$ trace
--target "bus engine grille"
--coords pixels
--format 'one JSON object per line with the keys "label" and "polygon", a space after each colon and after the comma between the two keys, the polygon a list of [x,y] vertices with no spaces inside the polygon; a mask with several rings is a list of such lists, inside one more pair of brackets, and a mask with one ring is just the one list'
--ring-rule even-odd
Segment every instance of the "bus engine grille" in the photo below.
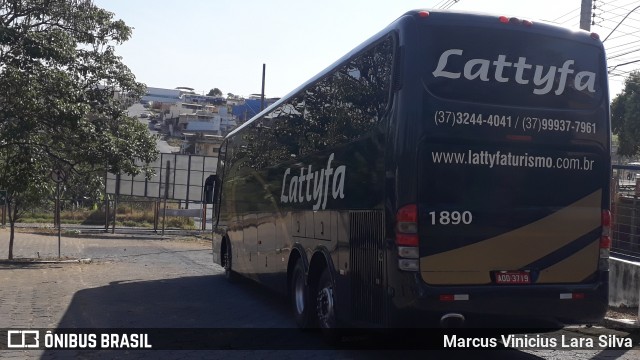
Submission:
{"label": "bus engine grille", "polygon": [[351,295],[351,309],[353,320],[379,325],[383,325],[385,290],[384,271],[385,267],[384,244],[384,215],[382,211],[355,211],[349,213],[349,227]]}

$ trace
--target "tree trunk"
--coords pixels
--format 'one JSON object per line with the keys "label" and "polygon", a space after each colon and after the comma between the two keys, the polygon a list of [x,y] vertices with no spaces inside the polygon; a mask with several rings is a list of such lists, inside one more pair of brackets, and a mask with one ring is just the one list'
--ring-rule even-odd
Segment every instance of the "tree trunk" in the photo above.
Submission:
{"label": "tree trunk", "polygon": [[7,203],[7,208],[8,218],[10,225],[10,232],[9,245],[8,260],[13,260],[13,249],[15,234],[15,224],[18,218],[17,209],[17,205],[10,199]]}
{"label": "tree trunk", "polygon": [[10,230],[9,247],[8,260],[13,260],[13,251],[14,237],[15,231],[14,233],[15,227],[15,223],[14,221],[10,221]]}

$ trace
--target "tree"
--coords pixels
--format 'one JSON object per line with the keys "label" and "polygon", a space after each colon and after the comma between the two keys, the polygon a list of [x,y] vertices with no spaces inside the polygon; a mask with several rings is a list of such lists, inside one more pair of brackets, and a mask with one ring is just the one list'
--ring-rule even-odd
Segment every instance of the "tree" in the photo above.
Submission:
{"label": "tree", "polygon": [[47,177],[49,164],[48,165],[47,156],[40,151],[35,147],[17,147],[13,146],[4,148],[1,153],[3,166],[0,169],[0,183],[5,184],[11,184],[7,188],[7,201],[8,218],[10,225],[9,252],[8,257],[11,261],[13,257],[13,247],[15,231],[15,223],[20,217],[25,210],[31,206],[42,204],[53,192],[54,188]]}
{"label": "tree", "polygon": [[217,88],[213,88],[208,92],[207,96],[211,96],[218,97],[222,96],[223,94],[221,90]]}
{"label": "tree", "polygon": [[135,81],[135,77],[115,53],[115,46],[129,39],[132,30],[123,21],[113,19],[113,14],[97,7],[89,0],[16,0],[0,2],[0,168],[0,187],[8,190],[11,229],[9,259],[12,258],[13,226],[21,211],[46,199],[54,187],[49,175],[53,168],[64,169],[70,181],[79,176],[90,177],[95,180],[104,176],[104,172],[135,174],[145,170],[151,176],[148,164],[157,158],[155,140],[141,123],[127,116],[125,109],[144,94],[145,86]]}
{"label": "tree", "polygon": [[625,81],[625,86],[622,92],[613,100],[611,105],[612,117],[612,132],[618,136],[618,154],[624,156],[636,156],[640,151],[640,71],[633,71]]}

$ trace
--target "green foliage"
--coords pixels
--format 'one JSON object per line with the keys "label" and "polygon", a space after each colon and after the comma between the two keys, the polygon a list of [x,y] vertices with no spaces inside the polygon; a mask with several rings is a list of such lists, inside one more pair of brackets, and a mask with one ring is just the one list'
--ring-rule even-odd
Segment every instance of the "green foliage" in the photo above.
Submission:
{"label": "green foliage", "polygon": [[[146,211],[138,209],[131,210],[126,206],[119,206],[116,215],[117,226],[124,226],[152,228],[154,223],[154,214],[152,209]],[[102,227],[105,223],[105,214],[103,209],[94,210],[81,209],[74,211],[61,211],[61,223],[67,224],[97,225]],[[175,228],[188,230],[195,229],[195,223],[192,217],[170,217],[168,216],[165,221],[166,228]],[[53,223],[53,212],[26,212],[21,220],[24,223]],[[159,218],[159,226],[162,226],[162,215]]]}
{"label": "green foliage", "polygon": [[105,221],[105,213],[103,209],[100,209],[92,211],[83,219],[82,219],[80,223],[84,225],[104,225]]}
{"label": "green foliage", "polygon": [[[392,41],[389,39],[360,54],[326,77],[295,95],[273,110],[261,122],[247,127],[238,140],[247,144],[231,154],[232,162],[240,167],[263,168],[277,163],[290,161],[300,156],[312,154],[350,142],[368,134],[386,113],[389,84],[392,68]],[[238,162],[239,158],[247,161]]]}
{"label": "green foliage", "polygon": [[217,88],[213,88],[208,92],[207,96],[218,96],[218,97],[223,95],[223,94],[221,90]]}
{"label": "green foliage", "polygon": [[618,137],[618,154],[625,156],[636,156],[640,151],[640,72],[634,70],[625,81],[625,89],[612,102],[611,106],[612,116],[612,132]]}
{"label": "green foliage", "polygon": [[184,217],[167,217],[165,224],[166,228],[175,228],[187,230],[195,229],[195,224],[192,218]]}
{"label": "green foliage", "polygon": [[[126,114],[126,108],[144,94],[145,86],[135,81],[135,77],[115,53],[115,46],[129,39],[133,30],[122,21],[113,19],[114,14],[95,6],[91,0],[17,0],[0,2],[0,188],[7,189],[11,225],[19,218],[21,210],[35,206],[52,195],[56,187],[48,176],[53,168],[63,169],[68,176],[61,190],[68,196],[97,198],[105,170],[115,173],[137,174],[149,170],[147,165],[157,157],[155,139],[150,135],[145,126]],[[10,258],[13,237],[10,238]]]}

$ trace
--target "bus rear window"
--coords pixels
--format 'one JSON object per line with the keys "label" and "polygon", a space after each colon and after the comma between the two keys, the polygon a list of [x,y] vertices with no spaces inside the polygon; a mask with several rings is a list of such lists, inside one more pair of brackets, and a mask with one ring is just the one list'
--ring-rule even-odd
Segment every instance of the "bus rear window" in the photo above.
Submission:
{"label": "bus rear window", "polygon": [[532,33],[494,29],[481,29],[454,27],[425,28],[423,42],[425,49],[427,67],[424,76],[428,91],[436,96],[452,100],[488,104],[561,109],[590,109],[599,105],[603,98],[606,76],[602,71],[604,55],[598,42],[593,41],[595,45]]}

